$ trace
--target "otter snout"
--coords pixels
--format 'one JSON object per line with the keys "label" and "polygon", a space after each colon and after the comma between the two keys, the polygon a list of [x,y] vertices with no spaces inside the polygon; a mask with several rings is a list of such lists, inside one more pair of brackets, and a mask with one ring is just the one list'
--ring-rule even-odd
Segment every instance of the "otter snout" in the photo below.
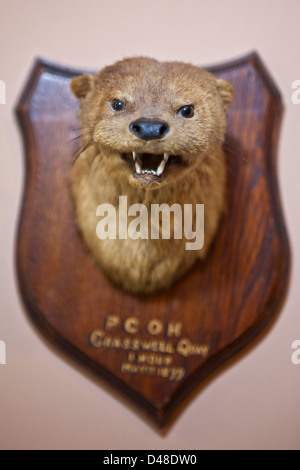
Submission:
{"label": "otter snout", "polygon": [[130,123],[129,128],[132,133],[141,139],[146,140],[146,141],[151,140],[162,139],[169,131],[169,126],[167,122],[159,119],[151,118],[144,118],[142,117]]}

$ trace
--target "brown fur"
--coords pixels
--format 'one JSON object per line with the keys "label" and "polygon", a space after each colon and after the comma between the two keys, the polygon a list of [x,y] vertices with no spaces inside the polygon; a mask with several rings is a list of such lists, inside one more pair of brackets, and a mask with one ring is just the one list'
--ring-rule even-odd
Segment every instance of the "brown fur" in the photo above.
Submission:
{"label": "brown fur", "polygon": [[[193,65],[176,62],[161,62],[141,57],[127,59],[105,68],[94,76],[86,74],[72,79],[71,89],[81,101],[79,116],[82,130],[81,144],[88,147],[74,163],[71,172],[71,186],[76,209],[77,221],[85,242],[95,260],[110,278],[131,292],[152,292],[169,286],[189,269],[198,258],[204,258],[216,233],[225,203],[226,171],[222,146],[226,129],[226,111],[234,93],[230,84]],[[185,249],[186,240],[120,239],[98,240],[96,233],[96,226],[100,218],[95,216],[98,204],[106,203],[113,204],[118,212],[118,195],[127,196],[128,204],[141,203],[149,208],[152,203],[182,204],[205,204],[205,246],[199,251],[189,251]],[[180,155],[182,159],[181,164],[165,169],[163,182],[134,176],[132,166],[120,156],[124,153],[129,154],[134,151],[142,153]],[[163,139],[144,141],[129,131],[129,123],[141,117],[162,119],[169,124],[170,130]],[[188,119],[178,115],[177,110],[187,104],[194,104],[194,116]],[[119,112],[113,111],[108,104],[114,99],[121,99],[126,108]]]}

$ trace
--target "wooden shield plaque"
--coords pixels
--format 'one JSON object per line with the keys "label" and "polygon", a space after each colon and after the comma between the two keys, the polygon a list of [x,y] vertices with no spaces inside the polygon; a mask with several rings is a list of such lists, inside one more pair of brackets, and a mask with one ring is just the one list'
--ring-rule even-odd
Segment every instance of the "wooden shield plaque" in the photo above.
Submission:
{"label": "wooden shield plaque", "polygon": [[84,244],[76,226],[68,179],[70,168],[79,144],[74,138],[78,134],[79,122],[77,116],[79,102],[70,91],[69,81],[84,71],[64,68],[41,60],[36,61],[17,107],[17,114],[24,138],[26,154],[26,182],[17,243],[17,266],[20,289],[30,315],[46,337],[74,358],[121,390],[161,425],[168,420],[185,396],[208,374],[247,345],[270,321],[279,309],[287,287],[289,267],[289,246],[281,210],[276,175],[276,152],[282,109],[280,94],[257,54],[253,53],[243,58],[208,70],[233,84],[235,97],[228,111],[228,132],[225,143],[228,171],[228,209],[208,258],[198,264],[182,279],[169,289],[150,296],[132,295],[111,283],[95,264]]}

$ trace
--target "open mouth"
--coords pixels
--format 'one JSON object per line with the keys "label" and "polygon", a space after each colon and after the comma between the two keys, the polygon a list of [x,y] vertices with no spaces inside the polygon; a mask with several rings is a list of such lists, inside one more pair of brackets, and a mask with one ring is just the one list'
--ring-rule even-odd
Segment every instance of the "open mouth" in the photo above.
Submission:
{"label": "open mouth", "polygon": [[168,153],[160,154],[141,153],[135,152],[130,153],[126,153],[122,154],[122,158],[127,161],[133,166],[134,170],[133,176],[136,178],[140,178],[149,181],[154,181],[161,182],[163,178],[165,171],[169,168],[178,165],[182,163],[182,157],[178,155],[169,155]]}

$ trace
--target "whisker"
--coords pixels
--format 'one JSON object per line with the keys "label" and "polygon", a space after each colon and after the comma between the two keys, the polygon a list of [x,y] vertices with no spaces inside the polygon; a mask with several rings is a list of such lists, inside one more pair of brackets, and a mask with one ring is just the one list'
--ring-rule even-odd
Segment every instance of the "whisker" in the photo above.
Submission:
{"label": "whisker", "polygon": [[245,163],[249,162],[248,161],[247,158],[236,150],[236,146],[234,146],[229,142],[225,139],[225,141],[223,141],[220,139],[215,139],[215,140],[213,143],[221,147],[221,145],[224,150],[227,150],[232,154],[237,157]]}
{"label": "whisker", "polygon": [[229,144],[225,142],[223,144],[223,148],[229,151],[234,155],[238,157],[246,163],[248,162],[247,158],[243,155],[234,150],[234,148]]}
{"label": "whisker", "polygon": [[84,136],[86,136],[91,134],[90,132],[87,132],[80,134],[77,136],[73,138],[66,142],[66,144],[67,144],[74,141],[79,139],[80,138]]}
{"label": "whisker", "polygon": [[74,164],[80,155],[91,146],[96,144],[92,138],[83,146],[83,147],[78,150],[72,163],[73,166]]}
{"label": "whisker", "polygon": [[85,130],[93,130],[93,126],[89,127],[85,127],[73,128],[72,131]]}
{"label": "whisker", "polygon": [[236,176],[236,174],[233,170],[227,163],[225,160],[224,158],[224,160],[219,157],[214,153],[210,153],[211,156],[213,156],[219,160],[223,160],[224,163],[227,168],[231,173],[232,175]]}
{"label": "whisker", "polygon": [[[242,160],[245,163],[249,162],[248,161],[246,157],[237,151],[237,147],[233,145],[232,145],[230,141],[227,140],[231,138],[230,134],[226,134],[224,142],[222,139],[215,138],[213,142],[211,142],[212,145],[216,144],[216,150],[222,146],[224,150],[227,150],[235,156]],[[206,134],[207,128],[204,124],[200,123],[197,123],[197,126],[201,126]]]}

